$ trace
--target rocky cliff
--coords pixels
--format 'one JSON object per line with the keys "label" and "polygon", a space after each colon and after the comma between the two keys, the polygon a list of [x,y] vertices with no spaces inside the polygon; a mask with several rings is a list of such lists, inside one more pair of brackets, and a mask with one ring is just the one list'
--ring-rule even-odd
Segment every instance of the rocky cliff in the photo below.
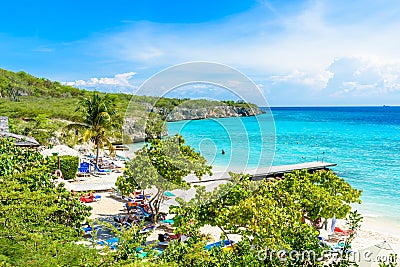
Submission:
{"label": "rocky cliff", "polygon": [[[171,111],[167,109],[163,108],[153,108],[148,110],[162,115],[168,122],[184,120],[195,120],[211,118],[243,117],[259,115],[259,114],[266,113],[260,109],[256,106],[234,106],[220,105],[222,106],[217,106],[198,108],[194,109],[182,107],[176,107]],[[123,127],[123,131],[129,138],[135,142],[139,142],[145,140],[146,136],[145,131],[146,124],[145,119],[141,118],[125,118],[125,122]]]}
{"label": "rocky cliff", "polygon": [[159,110],[158,113],[166,116],[168,122],[169,121],[190,120],[194,120],[212,118],[240,117],[252,116],[260,114],[264,112],[257,107],[249,107],[227,106],[215,106],[213,107],[209,107],[194,109],[179,107],[175,108],[172,112],[168,112],[164,110]]}

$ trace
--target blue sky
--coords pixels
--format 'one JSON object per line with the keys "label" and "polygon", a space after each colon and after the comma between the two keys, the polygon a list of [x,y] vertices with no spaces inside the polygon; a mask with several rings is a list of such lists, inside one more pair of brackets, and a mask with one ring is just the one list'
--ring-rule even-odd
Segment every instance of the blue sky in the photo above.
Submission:
{"label": "blue sky", "polygon": [[[344,105],[398,105],[400,98],[400,3],[393,1],[358,0],[354,1],[327,0],[323,1],[224,1],[138,1],[126,0],[121,1],[23,1],[2,3],[0,22],[0,67],[16,71],[23,70],[37,76],[56,80],[80,87],[110,91],[133,92],[149,77],[169,66],[192,61],[210,61],[232,66],[248,76],[259,86],[271,106]],[[178,90],[181,95],[227,98],[228,94],[214,88],[189,87]]]}

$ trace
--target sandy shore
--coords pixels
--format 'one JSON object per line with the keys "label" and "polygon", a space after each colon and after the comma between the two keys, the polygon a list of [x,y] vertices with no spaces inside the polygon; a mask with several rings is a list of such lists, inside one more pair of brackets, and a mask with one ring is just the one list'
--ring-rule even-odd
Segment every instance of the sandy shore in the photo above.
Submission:
{"label": "sandy shore", "polygon": [[358,232],[357,236],[353,242],[353,247],[357,249],[367,247],[381,242],[385,240],[388,241],[397,252],[400,253],[400,226],[392,223],[386,222],[377,218],[364,217],[364,219],[361,228]]}
{"label": "sandy shore", "polygon": [[124,204],[125,202],[112,197],[112,193],[108,192],[104,192],[100,193],[96,193],[95,195],[100,195],[102,200],[90,203],[85,203],[85,205],[92,207],[91,216],[88,218],[93,220],[101,217],[105,217],[120,214],[124,214],[127,212],[124,208]]}
{"label": "sandy shore", "polygon": [[[356,236],[352,243],[352,250],[358,250],[364,248],[386,241],[390,243],[393,249],[400,252],[400,234],[399,227],[395,225],[376,219],[372,219],[365,216],[361,225],[361,229],[357,231]],[[342,229],[346,229],[346,224],[345,220],[337,220],[336,226]],[[332,232],[328,231],[321,230],[321,236],[326,237]],[[331,223],[332,222],[328,221],[328,230],[330,227]]]}

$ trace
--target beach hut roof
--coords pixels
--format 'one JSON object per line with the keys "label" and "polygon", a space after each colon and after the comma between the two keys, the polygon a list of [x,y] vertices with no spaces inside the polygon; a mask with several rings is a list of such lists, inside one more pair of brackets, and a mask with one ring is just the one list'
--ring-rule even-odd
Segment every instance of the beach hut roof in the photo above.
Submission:
{"label": "beach hut roof", "polygon": [[0,137],[3,138],[11,138],[15,140],[15,145],[23,147],[37,147],[41,145],[32,137],[25,136],[11,133],[9,132],[8,117],[6,116],[0,116]]}
{"label": "beach hut roof", "polygon": [[9,132],[8,117],[6,116],[0,116],[0,132]]}
{"label": "beach hut roof", "polygon": [[15,140],[15,145],[22,147],[37,147],[41,145],[32,137],[25,136],[11,133],[9,132],[0,132],[0,137],[3,138],[11,138]]}

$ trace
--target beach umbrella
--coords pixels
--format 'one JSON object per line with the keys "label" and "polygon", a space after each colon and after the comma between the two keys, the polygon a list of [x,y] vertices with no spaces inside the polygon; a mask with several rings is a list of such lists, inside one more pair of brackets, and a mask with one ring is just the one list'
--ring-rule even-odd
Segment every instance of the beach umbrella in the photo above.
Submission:
{"label": "beach umbrella", "polygon": [[43,156],[51,156],[55,155],[59,156],[63,156],[67,155],[72,156],[78,156],[80,155],[78,151],[67,146],[63,145],[57,145],[50,149],[46,149],[40,152]]}
{"label": "beach umbrella", "polygon": [[377,244],[376,245],[359,250],[357,254],[356,262],[359,262],[359,266],[362,267],[379,267],[380,265],[380,261],[382,261],[382,263],[389,264],[390,262],[394,263],[397,262],[396,257],[397,257],[396,253],[392,248],[388,242],[384,241],[384,242]]}
{"label": "beach umbrella", "polygon": [[164,194],[166,197],[172,197],[177,196],[171,192],[167,191],[165,191]]}
{"label": "beach umbrella", "polygon": [[175,201],[175,199],[171,199],[169,200],[168,200],[164,202],[160,205],[159,212],[168,213],[169,213],[169,210],[170,206],[179,206],[178,202]]}

